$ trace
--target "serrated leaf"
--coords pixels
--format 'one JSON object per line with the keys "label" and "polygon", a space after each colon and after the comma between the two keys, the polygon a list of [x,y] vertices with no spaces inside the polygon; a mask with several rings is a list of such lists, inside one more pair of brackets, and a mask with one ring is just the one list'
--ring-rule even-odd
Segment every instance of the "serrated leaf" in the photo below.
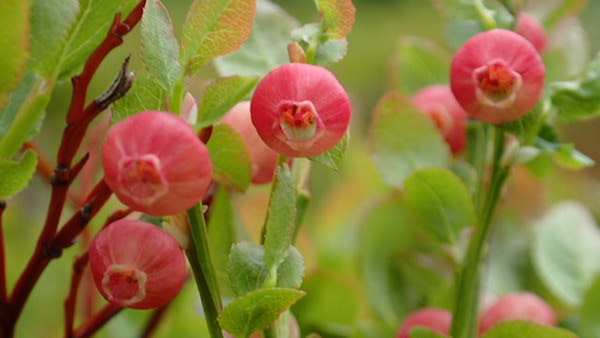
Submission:
{"label": "serrated leaf", "polygon": [[552,105],[558,110],[560,117],[568,121],[589,118],[600,115],[600,54],[598,54],[587,70],[579,79],[572,81],[553,83],[550,87]]}
{"label": "serrated leaf", "polygon": [[574,202],[563,202],[550,210],[538,223],[534,233],[532,253],[533,262],[537,272],[551,292],[565,302],[571,305],[581,305],[586,291],[592,282],[594,277],[600,270],[600,263],[597,258],[600,254],[600,233],[593,217],[584,207]]}
{"label": "serrated leaf", "polygon": [[265,227],[266,228],[265,243],[265,264],[270,271],[276,270],[287,256],[291,243],[291,239],[295,227],[296,207],[296,195],[295,184],[289,168],[287,164],[283,163],[277,167],[271,195]]}
{"label": "serrated leaf", "polygon": [[[235,294],[239,296],[258,289],[262,287],[269,272],[264,263],[264,247],[250,242],[241,242],[236,244],[232,247],[227,268],[230,284]],[[279,267],[276,286],[284,288],[297,288],[301,285],[304,274],[304,264],[302,256],[296,248],[292,246],[289,251],[286,257]]]}
{"label": "serrated leaf", "polygon": [[223,329],[234,335],[242,337],[247,337],[253,333],[264,329],[271,325],[278,318],[280,314],[286,310],[307,294],[306,293],[295,289],[279,288],[271,288],[253,291],[237,299],[223,310],[219,317],[219,321]]}
{"label": "serrated leaf", "polygon": [[577,338],[577,335],[572,332],[559,328],[534,324],[533,322],[519,321],[509,321],[507,322],[503,322],[499,324],[483,336],[483,338],[529,338],[533,337],[556,338]]}
{"label": "serrated leaf", "polygon": [[227,124],[218,124],[213,126],[211,137],[207,144],[208,148],[214,168],[214,174],[216,179],[240,190],[245,190],[249,186],[252,172],[250,153],[243,139],[240,134],[236,132],[234,128]]}
{"label": "serrated leaf", "polygon": [[319,45],[317,49],[317,54],[315,60],[315,64],[323,66],[326,66],[340,61],[346,56],[348,48],[348,43],[346,39],[337,39],[333,40],[329,40]]}
{"label": "serrated leaf", "polygon": [[31,150],[27,150],[23,155],[19,162],[14,162],[0,157],[0,199],[5,199],[14,195],[24,189],[32,178],[35,172],[37,163],[37,156],[35,152]]}
{"label": "serrated leaf", "polygon": [[24,72],[25,66],[29,52],[29,40],[28,36],[29,30],[29,0],[5,0],[0,3],[0,46],[3,46],[3,50],[0,54],[0,110],[6,105],[8,93],[15,88]]}
{"label": "serrated leaf", "polygon": [[323,31],[327,37],[327,40],[334,39],[344,39],[351,31],[355,21],[356,10],[351,0],[314,0],[321,17],[322,27]]}
{"label": "serrated leaf", "polygon": [[195,0],[184,23],[182,42],[182,63],[186,74],[190,75],[196,72],[204,65],[216,57],[228,54],[240,48],[250,35],[256,10],[256,0]]}
{"label": "serrated leaf", "polygon": [[256,15],[251,35],[241,48],[229,55],[217,58],[214,63],[217,70],[222,76],[238,75],[249,76],[264,76],[272,70],[289,62],[287,50],[287,46],[291,41],[291,32],[295,29],[299,27],[298,21],[288,13],[278,6],[266,0],[259,0],[258,2]]}
{"label": "serrated leaf", "polygon": [[205,91],[198,112],[198,121],[195,128],[201,128],[209,126],[218,121],[239,102],[243,100],[258,83],[259,77],[253,77],[230,76],[231,77],[220,78],[211,83]]}
{"label": "serrated leaf", "polygon": [[450,154],[449,149],[439,132],[428,118],[416,110],[406,98],[396,93],[389,93],[379,103],[376,109],[373,124],[370,132],[373,149],[373,155],[375,162],[385,181],[396,187],[402,187],[405,179],[416,170],[431,166],[445,167],[449,165]]}
{"label": "serrated leaf", "polygon": [[448,337],[450,336],[443,335],[432,331],[427,328],[418,326],[410,331],[410,338],[441,338]]}
{"label": "serrated leaf", "polygon": [[347,133],[342,139],[335,147],[328,151],[320,155],[313,157],[309,157],[310,161],[316,162],[329,168],[336,171],[340,171],[342,162],[349,143],[349,133]]}
{"label": "serrated leaf", "polygon": [[392,67],[395,72],[394,78],[397,82],[398,89],[402,92],[411,95],[423,88],[430,85],[448,83],[449,79],[451,55],[445,50],[441,48],[432,41],[414,37],[406,37],[401,40]]}
{"label": "serrated leaf", "polygon": [[74,74],[106,36],[116,13],[122,13],[125,18],[137,4],[139,0],[89,0],[80,2],[76,0],[34,0],[32,6],[31,25],[32,45],[32,56],[30,65],[31,69],[42,75],[54,78],[66,78]]}
{"label": "serrated leaf", "polygon": [[600,337],[600,277],[597,277],[592,285],[586,293],[581,309],[581,331],[582,337]]}
{"label": "serrated leaf", "polygon": [[141,55],[146,69],[157,81],[165,91],[170,92],[177,80],[181,77],[181,73],[179,61],[179,46],[175,37],[170,17],[168,11],[159,0],[147,0],[141,22]]}
{"label": "serrated leaf", "polygon": [[112,122],[113,124],[135,114],[149,110],[165,110],[165,105],[167,93],[156,79],[147,71],[140,71],[134,78],[132,87],[125,96],[116,102],[113,106]]}
{"label": "serrated leaf", "polygon": [[406,180],[404,188],[405,196],[407,202],[422,225],[439,240],[446,243],[456,244],[461,231],[466,227],[474,225],[475,221],[475,213],[474,206],[467,188],[461,180],[449,170],[440,168],[428,168],[417,171]]}

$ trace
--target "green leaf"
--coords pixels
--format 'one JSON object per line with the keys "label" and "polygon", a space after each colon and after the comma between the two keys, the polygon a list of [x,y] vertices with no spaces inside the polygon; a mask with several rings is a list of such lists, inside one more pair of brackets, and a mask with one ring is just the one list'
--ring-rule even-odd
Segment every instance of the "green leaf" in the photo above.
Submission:
{"label": "green leaf", "polygon": [[348,43],[346,39],[336,39],[327,41],[319,45],[317,49],[317,54],[315,60],[315,64],[323,66],[326,66],[340,61],[346,56],[348,48]]}
{"label": "green leaf", "polygon": [[11,95],[7,105],[0,112],[0,141],[7,134],[13,123],[19,111],[36,85],[36,82],[43,81],[40,77],[32,73],[28,73],[23,78]]}
{"label": "green leaf", "polygon": [[554,338],[577,338],[577,335],[569,331],[559,328],[534,324],[533,322],[519,321],[509,321],[507,322],[503,322],[499,324],[483,336],[485,338],[529,338],[533,337]]}
{"label": "green leaf", "polygon": [[550,87],[552,105],[559,111],[559,116],[568,121],[590,118],[600,115],[600,54],[598,54],[585,73],[579,79],[572,81],[553,83]]}
{"label": "green leaf", "polygon": [[220,120],[224,115],[247,96],[257,84],[259,79],[258,77],[252,77],[230,76],[231,77],[220,78],[211,83],[205,91],[198,112],[198,121],[195,127],[200,128],[209,126]]}
{"label": "green leaf", "polygon": [[184,65],[186,74],[190,75],[196,72],[204,65],[216,57],[228,54],[240,48],[250,35],[256,10],[256,0],[195,0],[184,23],[182,42],[182,65]]}
{"label": "green leaf", "polygon": [[18,83],[23,74],[29,50],[28,36],[29,30],[29,0],[5,0],[0,3],[0,46],[3,46],[3,50],[0,54],[0,109],[4,107],[7,102],[7,95]]}
{"label": "green leaf", "polygon": [[168,11],[159,0],[148,0],[145,6],[143,16],[141,22],[141,54],[145,67],[158,83],[165,91],[170,92],[181,75],[179,60],[179,46],[175,37],[170,17]]}
{"label": "green leaf", "polygon": [[288,254],[295,225],[296,207],[296,195],[295,184],[289,168],[287,164],[283,163],[277,167],[270,200],[268,210],[265,227],[266,228],[265,243],[265,264],[270,271],[276,271]]}
{"label": "green leaf", "polygon": [[306,295],[306,293],[295,289],[279,288],[272,288],[253,291],[237,299],[223,310],[219,317],[219,321],[223,329],[236,336],[246,337],[255,332],[265,329],[273,323],[279,316],[283,312],[299,300]]}
{"label": "green leaf", "polygon": [[552,208],[538,223],[533,238],[532,256],[534,265],[539,275],[551,292],[565,302],[571,305],[580,305],[587,290],[596,274],[600,271],[600,261],[596,258],[600,256],[600,233],[593,217],[583,206],[573,202],[564,202]]}
{"label": "green leaf", "polygon": [[19,162],[14,162],[0,157],[0,199],[5,199],[14,195],[24,189],[32,178],[35,172],[37,163],[37,156],[35,152],[31,150],[27,150],[23,155]]}
{"label": "green leaf", "polygon": [[429,118],[417,111],[407,99],[398,94],[392,93],[386,95],[379,103],[376,109],[373,124],[371,128],[371,137],[374,150],[374,159],[379,170],[383,175],[384,180],[393,186],[402,187],[405,179],[416,170],[431,166],[444,167],[449,166],[450,153],[447,145],[438,131]]}
{"label": "green leaf", "polygon": [[553,159],[559,164],[567,168],[576,170],[591,167],[595,164],[595,161],[584,154],[575,149],[573,144],[569,143],[554,143],[538,137],[536,145],[539,149],[545,152],[553,155]]}
{"label": "green leaf", "polygon": [[404,189],[406,201],[422,224],[431,233],[439,240],[446,243],[457,244],[460,233],[465,227],[475,225],[475,213],[474,206],[467,188],[461,180],[449,170],[440,168],[427,168],[417,171],[406,180]]}
{"label": "green leaf", "polygon": [[433,332],[427,328],[418,326],[410,331],[410,338],[441,338],[448,337],[448,336],[440,334]]}
{"label": "green leaf", "polygon": [[326,40],[339,39],[344,39],[351,31],[355,21],[356,10],[351,0],[314,0],[321,17],[321,21],[322,29],[326,36]]}
{"label": "green leaf", "polygon": [[600,277],[597,277],[592,285],[586,293],[583,304],[581,308],[581,331],[582,337],[600,337]]}
{"label": "green leaf", "polygon": [[320,155],[313,157],[309,157],[310,161],[316,162],[329,168],[335,171],[340,171],[344,156],[348,146],[350,137],[348,132],[342,139],[335,147],[328,151]]}
{"label": "green leaf", "polygon": [[251,35],[241,48],[237,51],[225,56],[215,59],[214,63],[217,70],[222,76],[238,75],[249,76],[263,76],[278,67],[288,63],[289,59],[287,51],[287,46],[291,41],[291,32],[300,26],[297,20],[278,6],[266,0],[258,0],[257,11]]}
{"label": "green leaf", "polygon": [[240,190],[246,190],[250,183],[252,171],[251,162],[249,151],[243,139],[240,134],[236,132],[234,128],[227,124],[218,124],[213,126],[211,137],[207,144],[208,149],[213,163],[214,173],[216,179]]}
{"label": "green leaf", "polygon": [[397,53],[393,60],[394,79],[397,83],[397,88],[402,92],[411,95],[426,86],[437,84],[444,84],[449,82],[450,66],[451,55],[445,50],[441,48],[435,43],[431,41],[414,37],[405,37],[400,42]]}
{"label": "green leaf", "polygon": [[[260,245],[249,242],[241,242],[236,244],[232,247],[227,268],[231,287],[235,294],[239,296],[258,289],[262,287],[268,275],[268,270],[264,263],[264,247]],[[305,270],[302,256],[296,248],[292,246],[283,262],[281,264],[278,271],[277,287],[288,288],[297,288],[301,286]]]}
{"label": "green leaf", "polygon": [[127,94],[113,105],[112,123],[115,123],[140,112],[150,110],[166,110],[165,102],[168,93],[164,90],[161,84],[147,71],[143,70],[135,76],[132,87]]}
{"label": "green leaf", "polygon": [[237,212],[231,199],[231,194],[226,186],[220,186],[213,201],[208,226],[208,234],[210,241],[210,249],[221,292],[225,297],[233,295],[227,272],[227,266],[232,245],[239,240],[237,232],[239,222]]}
{"label": "green leaf", "polygon": [[498,125],[498,127],[514,135],[522,141],[528,141],[535,129],[534,129],[539,122],[542,116],[543,102],[540,102],[535,108],[526,115],[514,121]]}
{"label": "green leaf", "polygon": [[84,0],[34,0],[32,6],[31,22],[32,48],[31,69],[44,76],[55,78],[65,78],[74,75],[92,52],[97,48],[107,35],[116,13],[122,13],[124,19],[137,4],[139,0]]}

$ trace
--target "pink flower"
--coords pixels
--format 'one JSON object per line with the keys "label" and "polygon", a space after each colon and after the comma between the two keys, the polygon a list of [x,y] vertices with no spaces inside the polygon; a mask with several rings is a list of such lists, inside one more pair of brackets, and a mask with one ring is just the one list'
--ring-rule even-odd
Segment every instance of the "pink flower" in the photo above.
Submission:
{"label": "pink flower", "polygon": [[187,270],[184,256],[182,251],[173,237],[159,228],[149,223],[138,221],[120,220],[111,224],[97,235],[90,246],[89,255],[90,268],[96,285],[101,294],[110,302],[122,306],[140,309],[146,309],[159,307],[169,302],[179,293],[187,278]]}
{"label": "pink flower", "polygon": [[438,334],[449,335],[452,321],[452,314],[446,310],[435,308],[425,308],[411,314],[405,320],[397,335],[397,338],[410,338],[410,331],[417,327],[425,327]]}
{"label": "pink flower", "polygon": [[251,106],[252,121],[263,141],[275,151],[284,155],[294,157],[303,157],[316,156],[329,150],[340,142],[347,130],[350,122],[352,108],[348,97],[345,91],[333,74],[323,67],[308,64],[295,63],[282,66],[269,73],[259,84],[252,99]]}
{"label": "pink flower", "polygon": [[486,311],[480,320],[479,331],[481,335],[490,330],[495,326],[504,321],[519,320],[529,321],[537,324],[553,326],[557,325],[557,320],[554,312],[550,305],[536,295],[528,292],[510,294],[505,296],[500,299]]}
{"label": "pink flower", "polygon": [[443,85],[433,85],[422,89],[416,93],[412,100],[413,103],[432,119],[444,137],[451,149],[453,154],[457,154],[465,149],[467,141],[466,129],[467,121],[467,114],[458,103],[454,97],[449,86]]}
{"label": "pink flower", "polygon": [[536,18],[526,13],[522,12],[519,14],[516,32],[531,42],[538,52],[540,53],[544,52],[548,45],[548,37],[544,27]]}
{"label": "pink flower", "polygon": [[154,111],[139,113],[122,121],[110,129],[103,146],[103,162],[106,182],[122,202],[135,210],[157,216],[171,215],[185,211],[201,200],[212,180],[212,165],[208,151],[204,145],[198,138],[190,125],[183,119],[170,113]]}
{"label": "pink flower", "polygon": [[278,154],[265,144],[258,134],[252,123],[250,112],[250,102],[240,102],[231,111],[227,113],[221,121],[230,125],[242,136],[251,154],[253,169],[252,182],[256,184],[263,184],[271,182],[274,176],[274,172],[277,164]]}
{"label": "pink flower", "polygon": [[456,99],[469,115],[479,120],[494,124],[506,123],[517,119],[525,115],[536,106],[542,95],[544,89],[545,67],[540,56],[531,43],[519,35],[511,31],[501,29],[497,29],[478,34],[467,41],[457,52],[452,63],[451,72],[451,87]]}

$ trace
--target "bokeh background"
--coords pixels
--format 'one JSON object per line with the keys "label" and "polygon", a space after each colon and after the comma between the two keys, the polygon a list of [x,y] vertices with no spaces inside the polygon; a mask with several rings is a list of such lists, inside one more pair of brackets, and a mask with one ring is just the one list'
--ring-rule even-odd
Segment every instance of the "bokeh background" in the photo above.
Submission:
{"label": "bokeh background", "polygon": [[[379,98],[394,86],[394,74],[390,71],[401,37],[416,36],[435,41],[452,53],[452,46],[447,45],[446,19],[427,0],[354,0],[357,11],[356,23],[349,37],[349,53],[343,61],[331,67],[350,94],[354,107],[351,140],[342,171],[337,173],[316,165],[311,183],[312,199],[298,245],[306,260],[307,270],[304,287],[310,293],[294,310],[306,330],[313,330],[330,337],[359,336],[385,337],[389,332],[372,325],[375,316],[369,299],[374,296],[365,286],[363,251],[370,246],[403,246],[403,242],[420,239],[398,229],[402,216],[393,212],[373,218],[368,212],[385,197],[396,193],[382,182],[369,154],[368,132],[372,112]],[[600,171],[597,167],[574,173],[557,168],[536,176],[525,170],[516,170],[502,208],[508,216],[500,221],[525,226],[534,220],[555,201],[570,199],[578,200],[600,217]],[[17,337],[60,337],[63,331],[63,302],[66,296],[74,256],[82,249],[76,244],[72,249],[66,250],[62,258],[53,262],[43,275],[26,306],[17,331]],[[28,189],[11,200],[5,216],[5,229],[8,248],[9,282],[11,287],[30,256],[45,216],[50,190],[43,178],[37,176]],[[190,282],[169,309],[156,335],[162,337],[196,337],[206,335],[201,307],[194,284]],[[48,107],[42,131],[35,139],[49,158],[55,158],[70,95],[70,84],[65,82],[58,85]],[[102,92],[111,81],[124,57],[132,53],[133,69],[139,68],[141,62],[138,54],[139,27],[126,37],[124,45],[111,54],[101,67],[92,83],[89,98]],[[252,240],[257,241],[267,204],[269,187],[253,187],[246,196],[236,196],[236,206]],[[575,143],[577,148],[598,162],[600,158],[600,122],[594,120],[559,126],[564,139]],[[572,52],[581,60],[588,60],[600,50],[600,0],[591,0],[580,14],[581,26],[585,32],[587,44]],[[137,337],[150,312],[126,310],[108,324],[101,337]],[[394,312],[389,327],[400,323],[403,316],[424,301],[421,294],[429,290],[426,284],[422,290],[407,289],[390,297]],[[278,4],[303,23],[314,22],[318,16],[311,0],[275,0]],[[175,30],[180,30],[191,0],[163,0],[173,19]],[[554,1],[528,1],[528,10],[542,18]],[[363,228],[378,222],[389,223],[390,232],[368,237]],[[215,77],[215,73],[209,66],[192,83],[197,95],[207,80]],[[401,285],[411,278],[399,264],[399,271],[390,272],[392,282]],[[118,206],[118,201],[113,198],[91,227],[97,229],[110,210]],[[530,286],[529,282],[510,281],[497,287],[509,290]],[[507,264],[527,264],[525,257],[511,257]],[[97,309],[104,302],[94,289],[90,288]],[[76,185],[75,190],[89,189],[89,183]],[[435,283],[437,276],[418,276]],[[70,207],[62,217],[69,217],[75,209]]]}

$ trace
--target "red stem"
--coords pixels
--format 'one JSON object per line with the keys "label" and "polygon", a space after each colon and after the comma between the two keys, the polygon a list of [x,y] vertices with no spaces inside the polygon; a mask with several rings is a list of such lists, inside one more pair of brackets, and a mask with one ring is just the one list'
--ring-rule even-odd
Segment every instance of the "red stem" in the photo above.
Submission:
{"label": "red stem", "polygon": [[143,338],[150,338],[155,332],[159,325],[161,321],[164,317],[170,304],[171,303],[167,303],[167,304],[159,308],[154,310],[147,322],[143,332],[140,337]]}
{"label": "red stem", "polygon": [[85,323],[74,332],[73,337],[76,338],[90,337],[109,321],[124,308],[109,302],[104,308]]}
{"label": "red stem", "polygon": [[6,271],[6,254],[4,240],[4,235],[2,217],[4,212],[6,208],[6,203],[4,200],[0,200],[0,308],[6,303],[7,297]]}
{"label": "red stem", "polygon": [[[50,260],[59,256],[61,251],[56,251],[54,239],[70,185],[85,162],[85,158],[72,168],[72,162],[80,146],[88,126],[93,120],[105,107],[94,101],[84,109],[88,87],[97,69],[108,53],[118,46],[123,42],[122,37],[131,31],[141,18],[146,0],[142,0],[123,23],[121,20],[121,15],[117,13],[107,36],[97,49],[92,53],[85,63],[82,73],[72,79],[73,88],[71,103],[67,117],[67,125],[64,131],[57,158],[57,166],[51,181],[52,185],[52,191],[50,203],[45,223],[32,256],[16,284],[7,305],[7,315],[3,317],[2,337],[13,337],[16,323],[29,296],[34,286]],[[106,201],[101,198],[94,199],[98,201],[98,208],[85,209],[89,206],[82,207],[82,212],[75,215],[76,220],[77,224],[70,226],[68,230],[81,223],[80,230]],[[57,244],[64,244],[67,239],[69,244],[78,233],[69,232],[59,240]]]}

